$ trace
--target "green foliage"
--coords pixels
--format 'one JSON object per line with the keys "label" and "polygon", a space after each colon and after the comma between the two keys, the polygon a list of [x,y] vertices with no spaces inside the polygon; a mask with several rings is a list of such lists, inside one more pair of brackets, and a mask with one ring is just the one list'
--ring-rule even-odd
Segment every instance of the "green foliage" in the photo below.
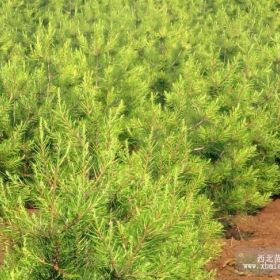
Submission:
{"label": "green foliage", "polygon": [[218,253],[219,245],[216,240],[222,230],[220,224],[213,219],[213,213],[253,212],[265,205],[271,195],[279,193],[279,74],[279,6],[273,1],[189,1],[173,0],[125,1],[115,0],[93,1],[72,0],[28,1],[1,1],[0,26],[0,211],[6,248],[5,260],[0,270],[0,279],[30,280],[41,279],[144,279],[212,279],[213,273],[204,269],[206,263]]}

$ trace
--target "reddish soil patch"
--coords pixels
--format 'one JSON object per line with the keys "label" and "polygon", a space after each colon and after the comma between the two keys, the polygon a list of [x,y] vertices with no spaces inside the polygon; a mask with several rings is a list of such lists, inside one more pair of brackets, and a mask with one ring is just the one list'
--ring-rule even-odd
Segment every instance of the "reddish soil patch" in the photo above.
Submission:
{"label": "reddish soil patch", "polygon": [[280,274],[276,275],[262,275],[240,272],[236,266],[236,254],[239,250],[251,248],[262,249],[269,249],[273,248],[279,252],[280,248],[280,198],[271,202],[256,215],[254,216],[242,216],[238,215],[231,219],[231,224],[227,230],[225,237],[222,241],[223,243],[223,247],[221,255],[208,266],[217,270],[216,280],[237,280],[241,279],[248,280],[280,280]]}

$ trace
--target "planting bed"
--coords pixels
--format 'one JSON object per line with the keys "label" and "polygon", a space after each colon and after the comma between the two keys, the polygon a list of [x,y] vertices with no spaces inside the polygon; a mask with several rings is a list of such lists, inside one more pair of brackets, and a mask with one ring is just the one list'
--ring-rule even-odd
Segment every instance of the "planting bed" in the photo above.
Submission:
{"label": "planting bed", "polygon": [[247,248],[265,249],[272,248],[276,249],[280,248],[280,240],[279,236],[280,228],[280,221],[279,217],[280,213],[280,199],[276,199],[270,203],[255,216],[235,216],[231,222],[231,226],[227,231],[223,240],[223,250],[219,258],[215,260],[209,267],[217,269],[217,273],[216,280],[232,280],[245,279],[256,280],[280,279],[280,275],[251,275],[243,273],[236,269],[236,265],[235,252],[243,248],[249,249]]}

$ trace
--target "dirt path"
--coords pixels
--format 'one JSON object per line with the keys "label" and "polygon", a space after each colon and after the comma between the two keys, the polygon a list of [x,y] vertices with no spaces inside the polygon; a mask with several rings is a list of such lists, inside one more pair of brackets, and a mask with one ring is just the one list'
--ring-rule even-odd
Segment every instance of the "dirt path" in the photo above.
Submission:
{"label": "dirt path", "polygon": [[280,272],[276,275],[262,275],[254,273],[242,272],[236,268],[236,253],[243,249],[248,250],[248,248],[265,249],[263,250],[273,249],[280,254],[280,199],[276,199],[270,203],[255,216],[235,216],[232,220],[231,226],[227,231],[226,236],[223,240],[223,250],[220,257],[212,262],[209,266],[217,269],[217,280],[236,280],[240,279],[247,280],[280,280]]}

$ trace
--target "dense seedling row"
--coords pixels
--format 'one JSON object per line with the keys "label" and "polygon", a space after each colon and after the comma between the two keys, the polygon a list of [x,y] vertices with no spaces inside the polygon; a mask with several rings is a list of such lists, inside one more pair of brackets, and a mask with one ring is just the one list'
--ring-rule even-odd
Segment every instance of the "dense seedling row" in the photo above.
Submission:
{"label": "dense seedling row", "polygon": [[0,280],[75,279],[87,280],[116,279],[128,280],[171,279],[211,279],[213,275],[204,269],[205,264],[219,251],[219,245],[215,240],[221,231],[220,225],[212,217],[222,213],[253,212],[266,203],[271,195],[279,192],[279,87],[280,4],[276,1],[172,0],[70,0],[28,1],[11,0],[0,3],[0,212],[2,223],[2,234],[6,249],[5,261],[0,270]]}

